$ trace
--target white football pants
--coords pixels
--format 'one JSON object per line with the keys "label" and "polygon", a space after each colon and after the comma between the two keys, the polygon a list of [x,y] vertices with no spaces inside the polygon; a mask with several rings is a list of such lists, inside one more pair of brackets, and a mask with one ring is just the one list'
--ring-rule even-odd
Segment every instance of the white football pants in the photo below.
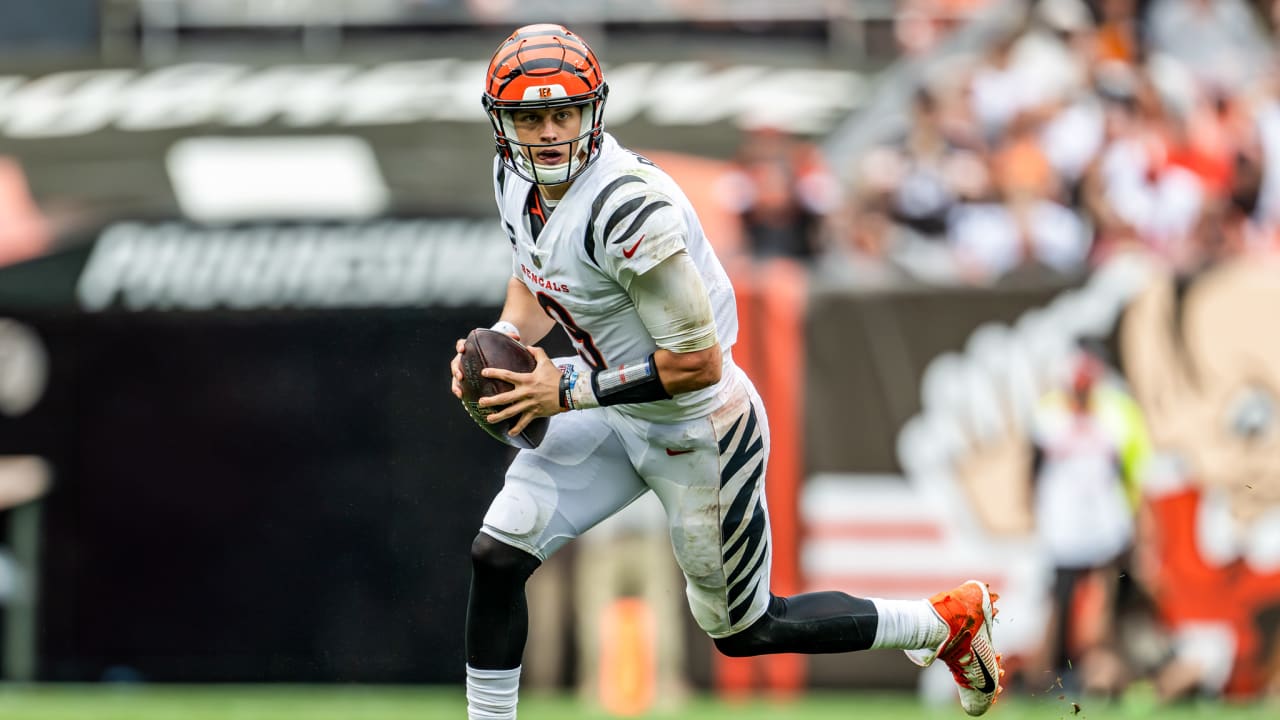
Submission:
{"label": "white football pants", "polygon": [[687,582],[687,596],[693,616],[701,628],[714,639],[731,635],[749,626],[767,610],[770,594],[771,533],[764,491],[770,435],[764,407],[752,383],[737,366],[729,366],[721,383],[719,407],[706,417],[674,423],[657,423],[631,417],[609,407],[567,412],[551,418],[547,434],[538,449],[520,451],[507,472],[504,487],[494,499],[484,519],[483,532],[544,560],[565,544],[652,489],[664,507],[674,554]]}

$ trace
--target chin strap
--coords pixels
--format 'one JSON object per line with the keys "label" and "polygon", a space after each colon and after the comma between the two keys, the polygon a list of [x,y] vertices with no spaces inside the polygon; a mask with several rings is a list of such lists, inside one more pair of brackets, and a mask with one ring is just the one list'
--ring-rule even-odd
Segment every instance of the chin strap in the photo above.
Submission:
{"label": "chin strap", "polygon": [[[565,162],[557,165],[544,165],[534,162],[518,149],[513,152],[518,162],[523,164],[526,173],[539,180],[539,184],[553,185],[568,181],[574,173],[574,163],[577,162],[577,167],[583,168],[591,158],[585,149],[580,149],[576,156]],[[542,181],[543,176],[550,177],[563,177],[564,179],[557,181]],[[585,144],[587,140],[579,141]]]}

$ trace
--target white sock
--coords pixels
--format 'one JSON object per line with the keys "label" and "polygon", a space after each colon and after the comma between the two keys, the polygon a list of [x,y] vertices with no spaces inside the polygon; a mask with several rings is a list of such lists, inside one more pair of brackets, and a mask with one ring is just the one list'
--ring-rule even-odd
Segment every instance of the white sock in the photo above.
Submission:
{"label": "white sock", "polygon": [[937,614],[928,600],[889,600],[870,598],[877,610],[878,620],[876,635],[871,648],[936,649],[945,641],[949,632],[948,626]]}
{"label": "white sock", "polygon": [[472,668],[468,663],[466,670],[466,691],[468,720],[515,720],[519,681],[521,668],[492,670]]}

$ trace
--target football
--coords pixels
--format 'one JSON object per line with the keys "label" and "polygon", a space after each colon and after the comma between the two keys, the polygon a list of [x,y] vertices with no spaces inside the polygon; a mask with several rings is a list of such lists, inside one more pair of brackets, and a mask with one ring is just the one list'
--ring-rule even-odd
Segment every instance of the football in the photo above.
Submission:
{"label": "football", "polygon": [[463,405],[479,426],[496,439],[504,443],[518,448],[529,449],[537,447],[545,434],[549,421],[547,417],[536,418],[517,436],[507,434],[518,420],[518,416],[497,424],[491,424],[485,418],[499,407],[480,407],[477,402],[482,398],[508,391],[513,387],[509,382],[481,376],[483,368],[498,368],[524,373],[532,371],[536,364],[533,355],[523,344],[507,335],[490,329],[477,328],[466,337],[461,364],[463,379],[461,383]]}

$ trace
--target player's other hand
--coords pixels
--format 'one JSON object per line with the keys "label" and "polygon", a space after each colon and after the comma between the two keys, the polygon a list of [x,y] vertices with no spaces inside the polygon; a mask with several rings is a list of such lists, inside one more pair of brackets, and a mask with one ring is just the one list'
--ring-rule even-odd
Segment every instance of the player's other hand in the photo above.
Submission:
{"label": "player's other hand", "polygon": [[466,340],[461,338],[456,340],[455,347],[456,353],[450,364],[451,372],[451,389],[456,398],[462,399],[462,392],[461,383],[463,376],[461,367],[462,355]]}
{"label": "player's other hand", "polygon": [[531,346],[530,350],[537,364],[531,373],[519,373],[497,368],[486,368],[480,373],[484,376],[506,381],[515,386],[511,391],[479,399],[479,405],[483,407],[507,406],[487,417],[491,423],[498,423],[513,417],[520,416],[519,420],[509,431],[509,435],[518,435],[534,418],[553,416],[564,411],[559,402],[559,388],[561,369],[553,363],[545,351],[541,347]]}

